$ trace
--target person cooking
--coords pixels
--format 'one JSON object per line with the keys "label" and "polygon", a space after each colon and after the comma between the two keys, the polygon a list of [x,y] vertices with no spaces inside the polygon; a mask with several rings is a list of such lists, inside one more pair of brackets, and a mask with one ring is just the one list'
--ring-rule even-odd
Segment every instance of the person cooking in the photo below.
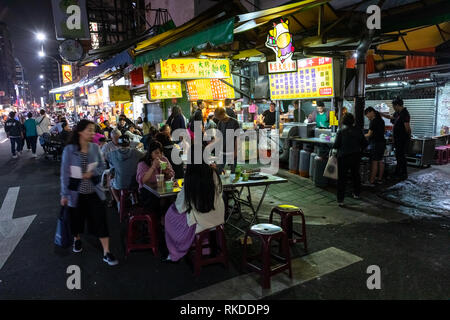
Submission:
{"label": "person cooking", "polygon": [[272,102],[270,105],[270,109],[263,112],[262,115],[263,119],[262,121],[265,127],[271,127],[275,125],[276,120],[275,103]]}
{"label": "person cooking", "polygon": [[330,126],[330,121],[329,112],[325,111],[325,106],[323,102],[318,102],[317,105],[316,110],[311,113],[308,117],[308,121],[309,123],[314,122],[316,122],[316,127],[319,128],[329,128]]}

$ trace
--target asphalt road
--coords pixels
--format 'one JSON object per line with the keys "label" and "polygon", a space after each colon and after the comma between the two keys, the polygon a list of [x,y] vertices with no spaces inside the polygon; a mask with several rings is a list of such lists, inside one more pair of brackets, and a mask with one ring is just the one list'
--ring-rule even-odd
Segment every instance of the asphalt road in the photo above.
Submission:
{"label": "asphalt road", "polygon": [[[112,237],[111,246],[113,253],[119,258],[120,264],[114,268],[103,263],[101,248],[97,239],[88,236],[83,237],[84,249],[81,255],[57,248],[53,243],[57,215],[59,211],[59,163],[42,158],[34,159],[25,151],[21,159],[11,159],[8,141],[0,143],[0,205],[11,187],[20,187],[13,219],[36,214],[34,220],[0,271],[0,299],[156,299],[161,300],[172,299],[242,275],[239,264],[240,258],[240,247],[234,243],[230,245],[231,265],[228,270],[219,265],[204,268],[199,279],[193,276],[191,266],[183,261],[178,264],[163,264],[148,251],[134,252],[125,260],[122,239],[123,231],[119,223],[117,213],[109,208],[108,218]],[[362,261],[266,297],[268,299],[450,299],[450,220],[443,218],[414,219],[405,215],[405,220],[382,223],[353,223],[334,225],[308,225],[310,253],[334,247],[362,258]],[[65,284],[69,275],[65,272],[70,265],[80,266],[82,277],[82,290],[69,290]],[[378,265],[381,271],[381,290],[368,290],[366,283],[369,276],[367,269],[370,265]],[[304,252],[296,249],[293,257],[300,257]],[[0,142],[4,141],[4,133],[0,132]],[[42,155],[42,150],[39,146],[37,154]]]}

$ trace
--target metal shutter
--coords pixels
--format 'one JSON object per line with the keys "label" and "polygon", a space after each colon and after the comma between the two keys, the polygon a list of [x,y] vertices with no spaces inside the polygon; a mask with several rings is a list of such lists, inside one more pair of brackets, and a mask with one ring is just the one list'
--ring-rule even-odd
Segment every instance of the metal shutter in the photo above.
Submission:
{"label": "metal shutter", "polygon": [[408,110],[412,119],[410,123],[413,135],[420,137],[427,136],[429,137],[434,136],[435,121],[436,117],[436,112],[435,99],[413,99],[409,100],[404,100],[404,105]]}
{"label": "metal shutter", "polygon": [[[413,135],[420,137],[427,136],[434,136],[434,132],[436,117],[436,113],[435,99],[408,99],[404,100],[404,105],[408,110],[412,119],[410,123]],[[389,108],[392,115],[394,112],[392,105],[392,100],[366,100],[365,105],[366,107],[370,106],[374,106],[383,103],[390,107]],[[366,117],[364,117],[365,121],[365,128],[368,128],[369,123]],[[354,103],[353,101],[345,101],[348,103],[353,107]]]}

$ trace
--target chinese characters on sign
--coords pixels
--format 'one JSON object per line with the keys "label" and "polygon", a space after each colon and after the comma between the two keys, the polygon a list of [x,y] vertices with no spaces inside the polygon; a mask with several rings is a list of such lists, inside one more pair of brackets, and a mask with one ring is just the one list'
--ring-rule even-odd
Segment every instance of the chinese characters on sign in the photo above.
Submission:
{"label": "chinese characters on sign", "polygon": [[[234,89],[217,79],[203,79],[197,80],[187,81],[187,85],[189,100],[193,101],[201,99],[202,100],[222,100],[228,98],[235,98],[235,94]],[[233,83],[231,78],[223,79],[229,83]]]}
{"label": "chinese characters on sign", "polygon": [[271,98],[275,100],[302,99],[307,99],[331,97],[334,97],[333,80],[333,75],[332,58],[316,57],[315,58],[303,59],[298,61],[298,71],[294,72],[274,74],[269,75]]}
{"label": "chinese characters on sign", "polygon": [[269,69],[269,73],[289,72],[296,71],[297,71],[297,63],[298,62],[290,60],[292,61],[286,61],[283,63],[277,61],[275,62],[268,62]]}
{"label": "chinese characters on sign", "polygon": [[207,78],[230,78],[230,70],[229,61],[222,59],[218,60],[206,59],[169,59],[165,61],[160,60],[161,76],[162,79],[184,79]]}
{"label": "chinese characters on sign", "polygon": [[181,98],[182,96],[181,83],[180,81],[173,81],[171,82],[151,82],[149,86],[150,96],[152,100],[164,99],[177,98]]}

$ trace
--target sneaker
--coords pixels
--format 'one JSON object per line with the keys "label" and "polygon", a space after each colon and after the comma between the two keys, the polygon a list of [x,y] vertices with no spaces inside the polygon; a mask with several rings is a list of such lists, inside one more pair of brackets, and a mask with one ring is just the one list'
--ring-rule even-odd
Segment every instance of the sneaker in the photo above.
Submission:
{"label": "sneaker", "polygon": [[338,206],[340,207],[344,206],[344,203],[342,202],[338,202]]}
{"label": "sneaker", "polygon": [[75,240],[73,246],[73,252],[78,253],[82,251],[82,245],[81,240]]}
{"label": "sneaker", "polygon": [[114,266],[118,264],[118,262],[116,258],[109,252],[103,257],[103,261],[107,263],[111,266]]}
{"label": "sneaker", "polygon": [[35,153],[33,153],[32,157],[35,158],[37,158],[37,154]]}
{"label": "sneaker", "polygon": [[357,194],[352,194],[353,198],[356,199],[360,199],[360,196],[356,195]]}
{"label": "sneaker", "polygon": [[19,157],[17,155],[13,155],[12,157],[13,159],[17,159]]}
{"label": "sneaker", "polygon": [[375,183],[379,185],[383,184],[383,181],[381,180],[376,180]]}
{"label": "sneaker", "polygon": [[22,155],[22,151],[18,151],[18,155],[21,156]]}

